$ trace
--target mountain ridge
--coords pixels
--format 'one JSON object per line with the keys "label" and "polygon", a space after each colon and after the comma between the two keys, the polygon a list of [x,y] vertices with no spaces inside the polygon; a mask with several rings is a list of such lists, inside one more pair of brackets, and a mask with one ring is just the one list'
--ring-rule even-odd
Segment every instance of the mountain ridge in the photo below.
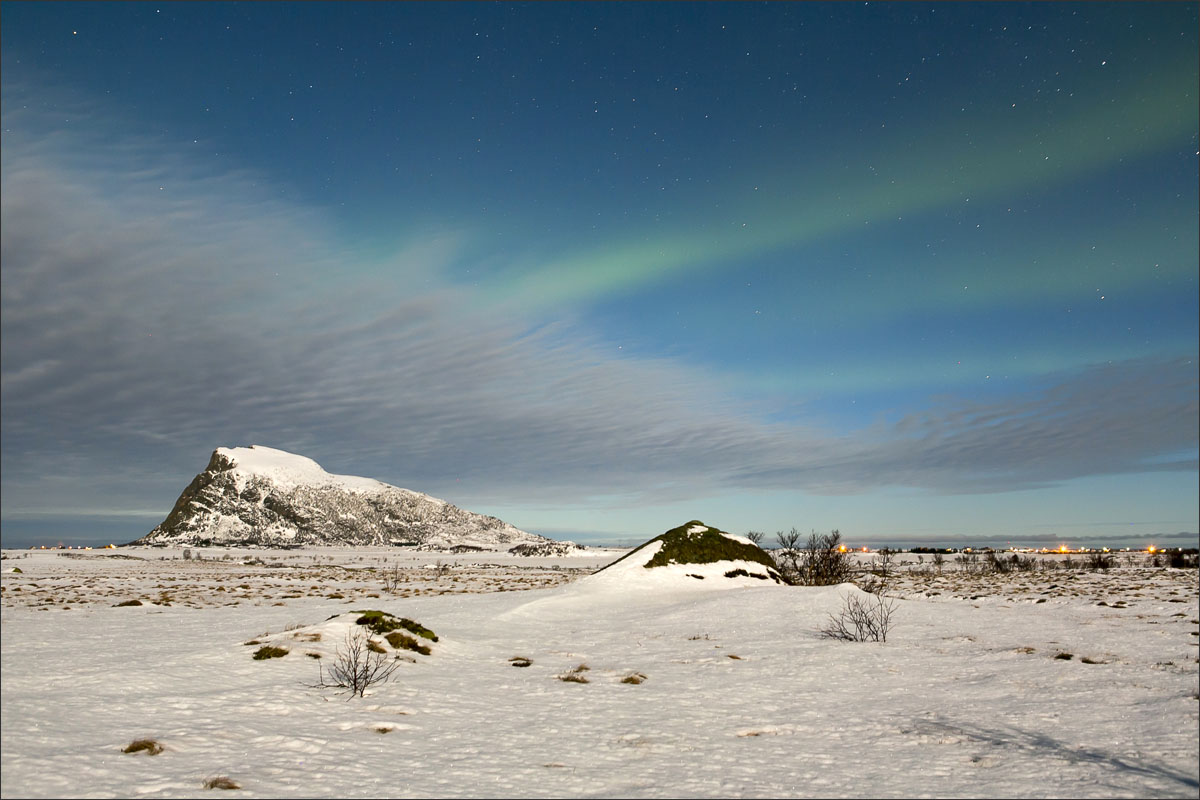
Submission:
{"label": "mountain ridge", "polygon": [[572,542],[559,542],[521,530],[495,517],[467,511],[444,500],[368,478],[328,473],[308,457],[254,444],[248,448],[215,448],[205,469],[187,485],[162,523],[130,545],[157,545],[294,547],[308,545],[372,546],[405,545],[427,550],[473,549],[559,556],[579,548]]}

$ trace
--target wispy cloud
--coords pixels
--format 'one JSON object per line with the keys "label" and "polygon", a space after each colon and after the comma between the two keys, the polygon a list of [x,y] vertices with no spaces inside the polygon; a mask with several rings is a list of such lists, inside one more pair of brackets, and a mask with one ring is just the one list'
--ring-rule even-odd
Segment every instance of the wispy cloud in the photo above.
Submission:
{"label": "wispy cloud", "polygon": [[1160,469],[1196,469],[1196,459],[1153,460],[1197,444],[1196,366],[1190,361],[1133,361],[1056,377],[1031,396],[981,403],[947,400],[927,411],[842,438],[800,425],[773,424],[723,391],[720,377],[664,360],[622,358],[564,328],[545,325],[530,333],[528,321],[489,310],[486,295],[436,282],[448,245],[439,231],[383,264],[345,244],[315,208],[271,198],[260,177],[209,172],[158,142],[69,132],[5,108],[2,203],[2,449],[5,514],[167,505],[213,447],[259,443],[305,453],[332,471],[363,474],[430,492],[581,503],[596,495],[685,496],[734,487],[857,493],[893,484],[949,492],[999,491],[1048,485],[1080,476]]}

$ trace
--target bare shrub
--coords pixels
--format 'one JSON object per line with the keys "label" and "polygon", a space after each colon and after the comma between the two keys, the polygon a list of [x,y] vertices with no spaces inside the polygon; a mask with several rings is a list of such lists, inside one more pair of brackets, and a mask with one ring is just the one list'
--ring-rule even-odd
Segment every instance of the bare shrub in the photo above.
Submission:
{"label": "bare shrub", "polygon": [[799,577],[801,570],[801,563],[800,546],[801,534],[794,526],[789,532],[777,531],[776,536],[778,550],[773,554],[782,574],[793,584],[800,583]]}
{"label": "bare shrub", "polygon": [[893,624],[893,617],[895,610],[895,601],[882,594],[864,596],[850,595],[845,596],[842,609],[837,615],[830,614],[828,624],[820,632],[823,637],[856,642],[886,642],[888,634]]}
{"label": "bare shrub", "polygon": [[761,531],[751,530],[746,533],[746,538],[748,539],[756,545],[761,547],[762,542],[766,535]]}
{"label": "bare shrub", "polygon": [[896,551],[885,547],[879,550],[877,555],[872,561],[869,569],[871,574],[870,578],[864,580],[861,586],[864,590],[874,594],[881,594],[886,592],[896,572]]}
{"label": "bare shrub", "polygon": [[319,666],[321,680],[312,688],[335,688],[347,692],[349,697],[364,696],[366,689],[374,685],[387,682],[399,665],[398,661],[392,660],[382,653],[370,650],[367,635],[360,629],[355,628],[347,632],[344,648],[339,646],[334,661],[326,670],[324,665]]}
{"label": "bare shrub", "polygon": [[1175,569],[1194,569],[1200,566],[1200,556],[1194,551],[1185,551],[1176,549],[1168,554],[1168,566]]}
{"label": "bare shrub", "polygon": [[391,593],[395,593],[401,589],[405,580],[404,576],[399,566],[395,566],[391,569],[383,572],[381,575],[384,591]]}
{"label": "bare shrub", "polygon": [[813,531],[804,545],[800,547],[800,534],[794,527],[790,532],[776,534],[781,546],[780,555],[780,571],[790,583],[811,586],[834,585],[851,581],[853,575],[852,556],[842,544],[840,532],[836,529],[827,534],[818,535]]}

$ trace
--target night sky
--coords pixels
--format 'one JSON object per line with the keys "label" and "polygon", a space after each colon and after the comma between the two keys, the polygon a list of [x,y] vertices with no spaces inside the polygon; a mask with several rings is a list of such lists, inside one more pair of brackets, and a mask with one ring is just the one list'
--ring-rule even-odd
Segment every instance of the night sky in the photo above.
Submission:
{"label": "night sky", "polygon": [[588,543],[636,543],[695,517],[730,531],[838,528],[850,543],[1197,544],[1199,285],[1198,3],[2,3],[2,532],[3,544],[128,542],[158,524],[215,447],[259,444],[307,455],[332,472],[369,476],[498,516],[528,531]]}

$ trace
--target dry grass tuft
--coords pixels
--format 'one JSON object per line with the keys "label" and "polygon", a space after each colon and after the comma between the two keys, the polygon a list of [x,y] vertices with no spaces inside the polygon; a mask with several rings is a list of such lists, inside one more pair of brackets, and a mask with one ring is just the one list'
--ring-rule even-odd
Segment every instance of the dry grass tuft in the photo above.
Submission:
{"label": "dry grass tuft", "polygon": [[231,779],[225,776],[218,776],[207,779],[202,786],[207,789],[213,789],[234,790],[241,789],[240,785]]}
{"label": "dry grass tuft", "polygon": [[144,752],[149,755],[156,755],[161,753],[164,749],[160,743],[152,739],[137,739],[124,748],[122,752],[128,754],[135,754],[140,752]]}
{"label": "dry grass tuft", "polygon": [[280,658],[287,655],[289,651],[287,648],[265,645],[255,652],[253,656],[253,660],[264,660],[274,658]]}
{"label": "dry grass tuft", "polygon": [[569,672],[558,675],[558,680],[565,682],[571,682],[585,684],[591,682],[583,675],[576,672]]}
{"label": "dry grass tuft", "polygon": [[581,663],[573,669],[557,676],[560,681],[585,684],[590,682],[587,677],[582,674],[582,673],[591,669],[586,663]]}
{"label": "dry grass tuft", "polygon": [[647,678],[647,676],[638,672],[633,672],[623,678],[620,683],[636,685],[643,683]]}

